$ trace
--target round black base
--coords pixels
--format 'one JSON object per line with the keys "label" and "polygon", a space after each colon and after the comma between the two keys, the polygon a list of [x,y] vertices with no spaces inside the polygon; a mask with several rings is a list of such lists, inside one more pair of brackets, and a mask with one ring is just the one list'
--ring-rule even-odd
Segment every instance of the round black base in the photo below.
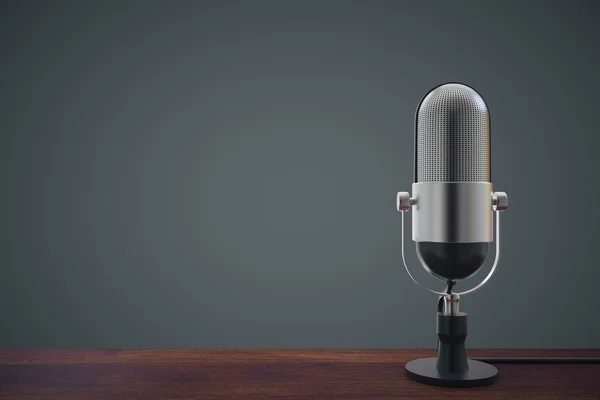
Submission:
{"label": "round black base", "polygon": [[449,387],[473,387],[490,385],[496,381],[498,374],[497,368],[492,365],[482,362],[470,359],[467,360],[469,369],[464,373],[440,373],[436,366],[437,359],[434,357],[414,360],[409,362],[405,365],[406,374],[409,378],[419,382],[431,385]]}

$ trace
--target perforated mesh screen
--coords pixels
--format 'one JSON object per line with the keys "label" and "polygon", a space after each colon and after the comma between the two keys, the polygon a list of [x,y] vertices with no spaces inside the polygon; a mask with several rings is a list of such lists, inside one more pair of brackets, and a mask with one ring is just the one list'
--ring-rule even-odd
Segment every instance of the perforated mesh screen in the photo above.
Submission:
{"label": "perforated mesh screen", "polygon": [[489,112],[484,101],[478,93],[465,85],[457,84],[447,84],[438,87],[431,91],[423,100],[418,110],[416,119],[417,127],[416,150],[417,154],[416,169],[416,182],[452,182],[481,181],[490,182],[490,127]]}

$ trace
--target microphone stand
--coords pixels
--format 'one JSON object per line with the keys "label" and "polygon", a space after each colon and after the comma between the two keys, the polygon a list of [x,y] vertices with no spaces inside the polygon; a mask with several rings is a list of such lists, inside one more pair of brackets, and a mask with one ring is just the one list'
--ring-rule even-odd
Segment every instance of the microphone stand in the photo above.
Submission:
{"label": "microphone stand", "polygon": [[[418,381],[435,385],[460,387],[475,386],[481,386],[493,383],[497,379],[497,375],[484,379],[469,381],[456,380],[457,376],[473,375],[472,367],[481,368],[481,363],[485,365],[494,364],[600,364],[600,357],[534,357],[530,358],[524,357],[490,357],[466,358],[465,341],[467,332],[466,313],[459,312],[459,295],[451,292],[455,282],[449,280],[446,292],[438,300],[438,312],[437,333],[438,337],[436,367],[439,372],[439,377],[415,376],[411,370],[406,370],[410,377]],[[445,376],[452,379],[447,380],[443,378]]]}
{"label": "microphone stand", "polygon": [[466,355],[465,343],[467,335],[467,314],[459,311],[459,294],[451,292],[454,282],[449,281],[446,292],[438,299],[437,326],[438,341],[436,358],[426,358],[414,360],[406,364],[405,369],[409,378],[419,382],[437,386],[456,387],[472,387],[490,385],[496,381],[498,374],[497,368],[479,360],[468,359]]}
{"label": "microphone stand", "polygon": [[[600,357],[476,357],[470,359],[492,364],[600,364]],[[444,296],[440,296],[438,302],[438,313],[442,313],[444,310]],[[451,289],[456,283],[452,281],[447,281],[448,286],[446,292],[447,294],[451,294]],[[440,341],[438,337],[437,346],[437,352],[440,353]]]}
{"label": "microphone stand", "polygon": [[[488,357],[466,358],[465,341],[467,334],[467,314],[459,311],[459,295],[451,292],[455,282],[448,281],[447,291],[438,300],[438,309],[437,332],[438,337],[436,366],[440,376],[428,381],[427,377],[414,375],[410,370],[406,370],[410,377],[418,381],[436,385],[461,387],[474,386],[481,386],[493,383],[497,379],[497,375],[473,381],[466,381],[456,380],[457,376],[473,375],[474,371],[470,371],[473,367],[478,368],[482,367],[481,363],[486,365],[493,364],[600,364],[600,357],[534,357],[530,358],[524,357]],[[443,379],[444,375],[452,379],[448,380]]]}

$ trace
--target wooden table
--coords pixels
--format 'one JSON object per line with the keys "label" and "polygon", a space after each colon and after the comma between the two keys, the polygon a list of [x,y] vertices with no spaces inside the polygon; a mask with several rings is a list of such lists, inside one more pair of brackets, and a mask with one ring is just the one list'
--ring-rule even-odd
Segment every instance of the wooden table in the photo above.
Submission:
{"label": "wooden table", "polygon": [[[407,379],[403,370],[404,363],[416,358],[435,356],[435,350],[198,350],[0,350],[0,399],[109,399],[128,398],[151,399],[429,399],[437,398],[466,400],[471,399],[600,399],[600,365],[514,365],[498,364],[499,378],[491,387],[460,389],[428,386]],[[599,350],[472,350],[467,353],[471,357],[600,357]]]}

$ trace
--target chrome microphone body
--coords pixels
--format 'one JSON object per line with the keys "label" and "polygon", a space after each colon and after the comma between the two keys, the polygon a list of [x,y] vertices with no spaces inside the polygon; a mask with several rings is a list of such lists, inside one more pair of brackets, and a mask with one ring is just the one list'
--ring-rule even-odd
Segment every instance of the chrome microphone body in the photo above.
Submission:
{"label": "chrome microphone body", "polygon": [[412,238],[416,243],[417,254],[422,265],[434,277],[447,281],[457,281],[471,277],[480,269],[487,257],[489,244],[493,239],[493,211],[506,209],[506,194],[494,193],[491,181],[490,114],[487,105],[481,96],[471,87],[458,83],[447,83],[432,89],[420,102],[415,115],[415,141],[414,182],[412,186],[412,197],[405,192],[398,193],[397,207],[400,212],[412,208]]}

